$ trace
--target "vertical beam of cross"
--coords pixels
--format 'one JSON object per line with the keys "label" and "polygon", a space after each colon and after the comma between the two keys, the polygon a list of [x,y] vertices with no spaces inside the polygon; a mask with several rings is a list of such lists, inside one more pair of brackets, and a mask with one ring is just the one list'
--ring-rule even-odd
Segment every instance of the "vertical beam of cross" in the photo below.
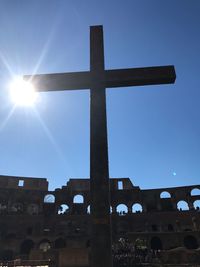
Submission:
{"label": "vertical beam of cross", "polygon": [[103,80],[104,72],[104,59],[103,36],[103,31],[102,27],[91,27],[90,36],[90,66],[93,86],[91,87],[90,94],[90,145],[90,183],[91,205],[92,228],[91,247],[91,266],[100,267],[112,267],[112,253],[111,249],[112,245],[111,238],[110,201],[109,169],[108,162],[108,151],[107,130],[106,107],[106,96],[105,87],[103,87],[99,81]]}

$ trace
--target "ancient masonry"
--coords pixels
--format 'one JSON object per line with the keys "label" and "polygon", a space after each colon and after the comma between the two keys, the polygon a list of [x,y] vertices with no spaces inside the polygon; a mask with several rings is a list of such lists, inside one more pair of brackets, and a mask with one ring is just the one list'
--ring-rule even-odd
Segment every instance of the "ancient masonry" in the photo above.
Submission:
{"label": "ancient masonry", "polygon": [[[88,252],[90,248],[90,189],[90,179],[70,179],[65,187],[58,188],[53,191],[48,191],[48,183],[47,179],[41,178],[30,178],[7,176],[0,176],[0,260],[10,260],[19,258],[24,259],[55,259],[59,257],[60,262],[71,258],[78,253],[80,261],[87,264],[88,260]],[[150,249],[169,249],[177,247],[185,247],[191,249],[196,249],[200,243],[200,185],[169,188],[143,190],[132,184],[129,178],[113,179],[110,180],[111,196],[111,205],[110,209],[112,224],[113,242],[117,241],[120,237],[128,238],[132,243],[138,238],[145,239]]]}

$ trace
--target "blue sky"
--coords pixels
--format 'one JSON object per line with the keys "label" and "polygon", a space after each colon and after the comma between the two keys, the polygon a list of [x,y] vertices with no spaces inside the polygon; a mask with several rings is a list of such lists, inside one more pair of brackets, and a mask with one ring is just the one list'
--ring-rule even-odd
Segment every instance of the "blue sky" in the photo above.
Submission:
{"label": "blue sky", "polygon": [[109,151],[110,177],[130,177],[135,185],[145,188],[153,188],[199,184],[200,168],[200,82],[199,74],[200,66],[199,54],[200,42],[200,0],[157,0],[97,1],[81,0],[77,1],[25,0],[0,0],[0,102],[0,174],[10,175],[48,178],[51,189],[64,185],[69,178],[80,178],[89,177],[89,90],[84,91],[40,93],[39,100],[34,108],[14,107],[10,100],[7,88],[13,75],[39,73],[68,72],[89,70],[89,25],[104,25],[104,35],[105,63],[107,69],[168,65],[175,65],[177,76],[176,85],[165,85],[107,89],[107,100]]}

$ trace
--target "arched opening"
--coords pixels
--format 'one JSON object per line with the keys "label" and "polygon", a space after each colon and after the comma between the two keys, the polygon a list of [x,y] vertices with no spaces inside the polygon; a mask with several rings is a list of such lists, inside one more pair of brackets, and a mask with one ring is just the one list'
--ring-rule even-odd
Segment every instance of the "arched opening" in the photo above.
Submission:
{"label": "arched opening", "polygon": [[152,237],[150,244],[151,245],[151,249],[154,250],[162,250],[162,243],[160,239],[161,238],[156,237]]}
{"label": "arched opening", "polygon": [[42,240],[39,244],[39,249],[43,251],[44,252],[49,251],[47,250],[51,249],[51,245],[49,240],[46,239]]}
{"label": "arched opening", "polygon": [[30,204],[27,209],[28,213],[31,215],[37,215],[39,212],[39,208],[37,204]]}
{"label": "arched opening", "polygon": [[160,197],[161,199],[170,198],[171,198],[171,194],[169,192],[165,191],[163,191],[162,193],[161,191]]}
{"label": "arched opening", "polygon": [[200,193],[200,189],[196,188],[195,188],[191,190],[191,196],[195,196],[198,195],[199,197]]}
{"label": "arched opening", "polygon": [[67,214],[69,211],[69,206],[65,204],[61,204],[58,209],[58,214]]}
{"label": "arched opening", "polygon": [[73,203],[84,203],[84,199],[82,195],[78,194],[79,195],[75,195],[73,199]]}
{"label": "arched opening", "polygon": [[116,208],[116,209],[120,216],[121,215],[125,215],[128,211],[128,209],[126,205],[124,204],[119,204]]}
{"label": "arched opening", "polygon": [[188,249],[197,249],[198,247],[198,243],[195,237],[190,235],[188,237],[187,235],[184,239],[184,246]]}
{"label": "arched opening", "polygon": [[58,249],[66,247],[66,243],[64,239],[63,238],[59,238],[55,240],[55,248]]}
{"label": "arched opening", "polygon": [[33,247],[34,247],[34,242],[30,239],[26,239],[28,240],[23,241],[20,247],[20,254],[24,254],[28,255]]}
{"label": "arched opening", "polygon": [[182,200],[178,202],[177,205],[177,209],[181,211],[188,210],[189,210],[189,207],[187,202]]}
{"label": "arched opening", "polygon": [[193,205],[196,210],[200,210],[200,200],[197,200],[193,202]]}
{"label": "arched opening", "polygon": [[132,207],[132,212],[135,213],[139,213],[143,211],[142,205],[138,203],[135,203]]}
{"label": "arched opening", "polygon": [[52,194],[48,194],[46,195],[45,195],[44,199],[44,203],[55,203],[55,196]]}

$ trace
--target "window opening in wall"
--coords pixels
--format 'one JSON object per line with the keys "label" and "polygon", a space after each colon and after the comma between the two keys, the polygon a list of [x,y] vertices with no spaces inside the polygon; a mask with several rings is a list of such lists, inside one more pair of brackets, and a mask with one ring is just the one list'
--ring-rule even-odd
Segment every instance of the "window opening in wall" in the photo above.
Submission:
{"label": "window opening in wall", "polygon": [[128,208],[127,207],[125,204],[119,204],[116,209],[118,214],[122,216],[126,214],[128,212]]}
{"label": "window opening in wall", "polygon": [[24,185],[24,180],[19,180],[18,182],[18,186],[21,187],[25,186]]}
{"label": "window opening in wall", "polygon": [[59,206],[58,210],[58,214],[67,214],[69,211],[69,206],[65,204],[63,204]]}
{"label": "window opening in wall", "polygon": [[132,212],[135,213],[139,213],[143,211],[142,205],[138,203],[135,203],[132,207]]}
{"label": "window opening in wall", "polygon": [[193,202],[193,205],[195,209],[199,211],[200,209],[200,200],[197,200]]}
{"label": "window opening in wall", "polygon": [[55,196],[52,194],[48,194],[46,195],[45,195],[44,199],[44,203],[55,203]]}
{"label": "window opening in wall", "polygon": [[189,210],[189,207],[187,202],[182,200],[178,202],[177,205],[177,209],[181,211],[188,210]]}
{"label": "window opening in wall", "polygon": [[75,195],[73,201],[73,203],[84,203],[84,199],[82,195]]}
{"label": "window opening in wall", "polygon": [[165,191],[163,191],[162,193],[161,191],[160,198],[166,199],[164,198],[171,198],[171,194],[169,192]]}
{"label": "window opening in wall", "polygon": [[123,182],[122,181],[118,181],[118,190],[123,190]]}
{"label": "window opening in wall", "polygon": [[196,188],[195,188],[191,190],[191,196],[200,195],[200,189]]}

